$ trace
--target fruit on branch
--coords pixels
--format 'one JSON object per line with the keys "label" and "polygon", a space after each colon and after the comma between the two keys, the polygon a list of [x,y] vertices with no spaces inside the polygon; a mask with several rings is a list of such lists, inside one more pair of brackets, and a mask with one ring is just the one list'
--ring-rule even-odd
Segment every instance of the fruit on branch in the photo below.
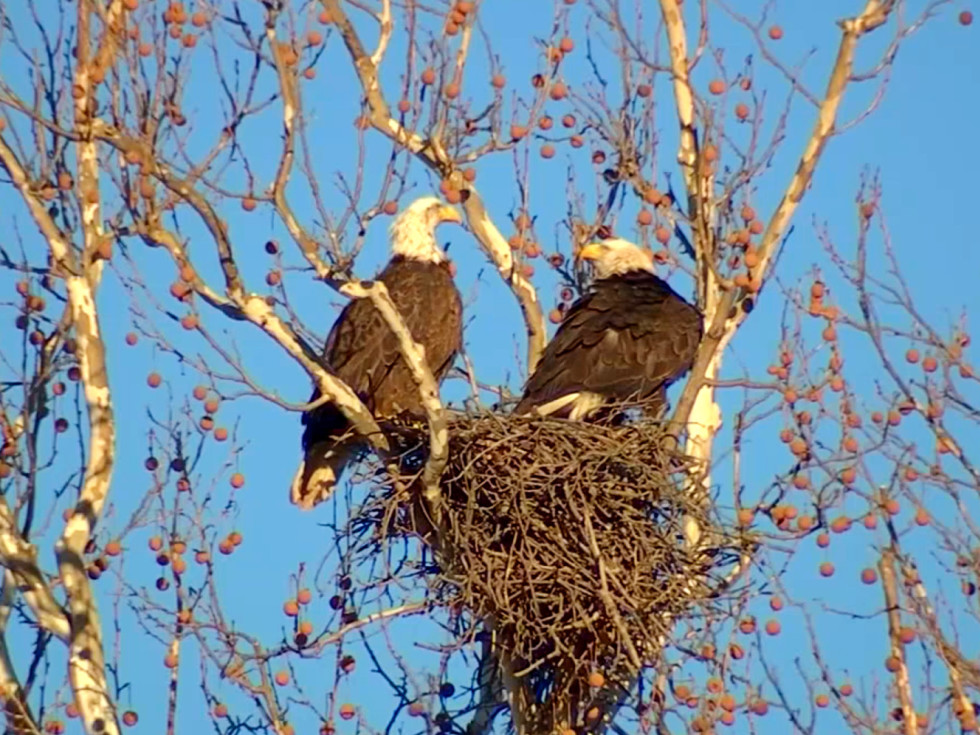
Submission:
{"label": "fruit on branch", "polygon": [[435,82],[436,76],[435,71],[432,67],[428,67],[423,70],[421,76],[421,80],[424,85],[431,85]]}
{"label": "fruit on branch", "polygon": [[738,521],[741,526],[750,526],[753,520],[755,513],[753,509],[747,508],[741,508],[738,510],[737,517]]}
{"label": "fruit on branch", "polygon": [[744,103],[737,103],[734,110],[736,117],[740,120],[745,120],[749,117],[750,111],[748,105]]}
{"label": "fruit on branch", "polygon": [[769,28],[768,33],[770,39],[777,41],[783,38],[784,34],[783,29],[778,25],[774,25]]}
{"label": "fruit on branch", "polygon": [[708,86],[709,92],[714,95],[720,95],[725,92],[726,87],[725,82],[721,79],[714,79],[710,81]]}

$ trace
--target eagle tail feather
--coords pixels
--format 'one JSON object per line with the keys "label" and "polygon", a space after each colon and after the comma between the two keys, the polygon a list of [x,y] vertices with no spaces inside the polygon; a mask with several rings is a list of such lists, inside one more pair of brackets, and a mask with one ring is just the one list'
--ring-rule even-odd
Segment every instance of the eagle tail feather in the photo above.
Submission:
{"label": "eagle tail feather", "polygon": [[568,393],[544,403],[534,404],[532,397],[524,397],[515,410],[516,415],[527,414],[543,417],[552,417],[567,418],[573,420],[584,420],[593,412],[604,404],[606,400],[602,395],[588,391],[579,391]]}
{"label": "eagle tail feather", "polygon": [[291,502],[304,510],[310,510],[316,505],[329,499],[332,494],[342,472],[354,453],[354,448],[348,443],[339,441],[314,444],[305,454],[291,484]]}

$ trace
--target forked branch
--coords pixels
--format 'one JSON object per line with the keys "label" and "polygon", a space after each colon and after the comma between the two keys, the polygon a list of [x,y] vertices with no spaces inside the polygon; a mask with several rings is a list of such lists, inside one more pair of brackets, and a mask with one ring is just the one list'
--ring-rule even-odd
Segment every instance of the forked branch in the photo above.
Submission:
{"label": "forked branch", "polygon": [[[368,109],[367,115],[372,127],[409,151],[443,178],[450,178],[454,172],[454,164],[438,138],[424,138],[416,132],[406,130],[391,114],[380,85],[377,65],[365,48],[355,28],[337,0],[321,0],[343,38],[357,73]],[[508,285],[520,304],[528,336],[528,370],[533,371],[544,349],[547,336],[544,315],[535,288],[515,266],[508,244],[490,218],[476,188],[469,182],[460,186],[465,198],[464,208],[470,228],[484,253],[495,265],[499,274]]]}

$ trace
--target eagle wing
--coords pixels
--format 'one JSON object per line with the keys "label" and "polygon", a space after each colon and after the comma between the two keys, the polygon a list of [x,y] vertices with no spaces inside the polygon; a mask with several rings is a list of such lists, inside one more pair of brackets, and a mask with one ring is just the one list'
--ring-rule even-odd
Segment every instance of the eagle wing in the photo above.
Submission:
{"label": "eagle wing", "polygon": [[[401,357],[398,340],[369,299],[359,299],[346,304],[329,334],[324,351],[325,362],[334,374],[350,386],[373,414],[379,418],[396,416],[401,413],[421,414],[422,410],[419,392],[408,366]],[[379,276],[415,341],[424,348],[428,365],[438,383],[453,364],[462,342],[462,302],[451,276],[443,266],[395,258]],[[306,450],[313,444],[342,434],[349,428],[343,414],[331,403],[304,414],[303,446]],[[311,402],[319,397],[319,391],[314,390]]]}
{"label": "eagle wing", "polygon": [[569,394],[583,392],[596,394],[609,401],[651,397],[690,368],[702,335],[702,320],[698,311],[679,296],[661,279],[646,273],[609,278],[596,283],[592,291],[573,305],[555,336],[548,345],[536,370],[527,383],[524,395],[516,410],[521,413]]}

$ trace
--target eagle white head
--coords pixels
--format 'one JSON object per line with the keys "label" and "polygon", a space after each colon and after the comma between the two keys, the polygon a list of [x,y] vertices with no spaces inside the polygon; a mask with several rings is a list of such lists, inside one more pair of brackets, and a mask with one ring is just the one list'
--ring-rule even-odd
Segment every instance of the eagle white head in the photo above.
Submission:
{"label": "eagle white head", "polygon": [[576,256],[579,260],[587,260],[593,263],[596,279],[602,279],[635,271],[642,271],[654,273],[653,257],[651,253],[626,240],[618,238],[612,238],[591,243],[582,248]]}
{"label": "eagle white head", "polygon": [[424,196],[414,201],[399,214],[392,223],[389,230],[392,253],[406,258],[425,262],[444,263],[448,257],[436,242],[435,231],[438,225],[445,222],[462,223],[462,216],[456,209],[433,196]]}

